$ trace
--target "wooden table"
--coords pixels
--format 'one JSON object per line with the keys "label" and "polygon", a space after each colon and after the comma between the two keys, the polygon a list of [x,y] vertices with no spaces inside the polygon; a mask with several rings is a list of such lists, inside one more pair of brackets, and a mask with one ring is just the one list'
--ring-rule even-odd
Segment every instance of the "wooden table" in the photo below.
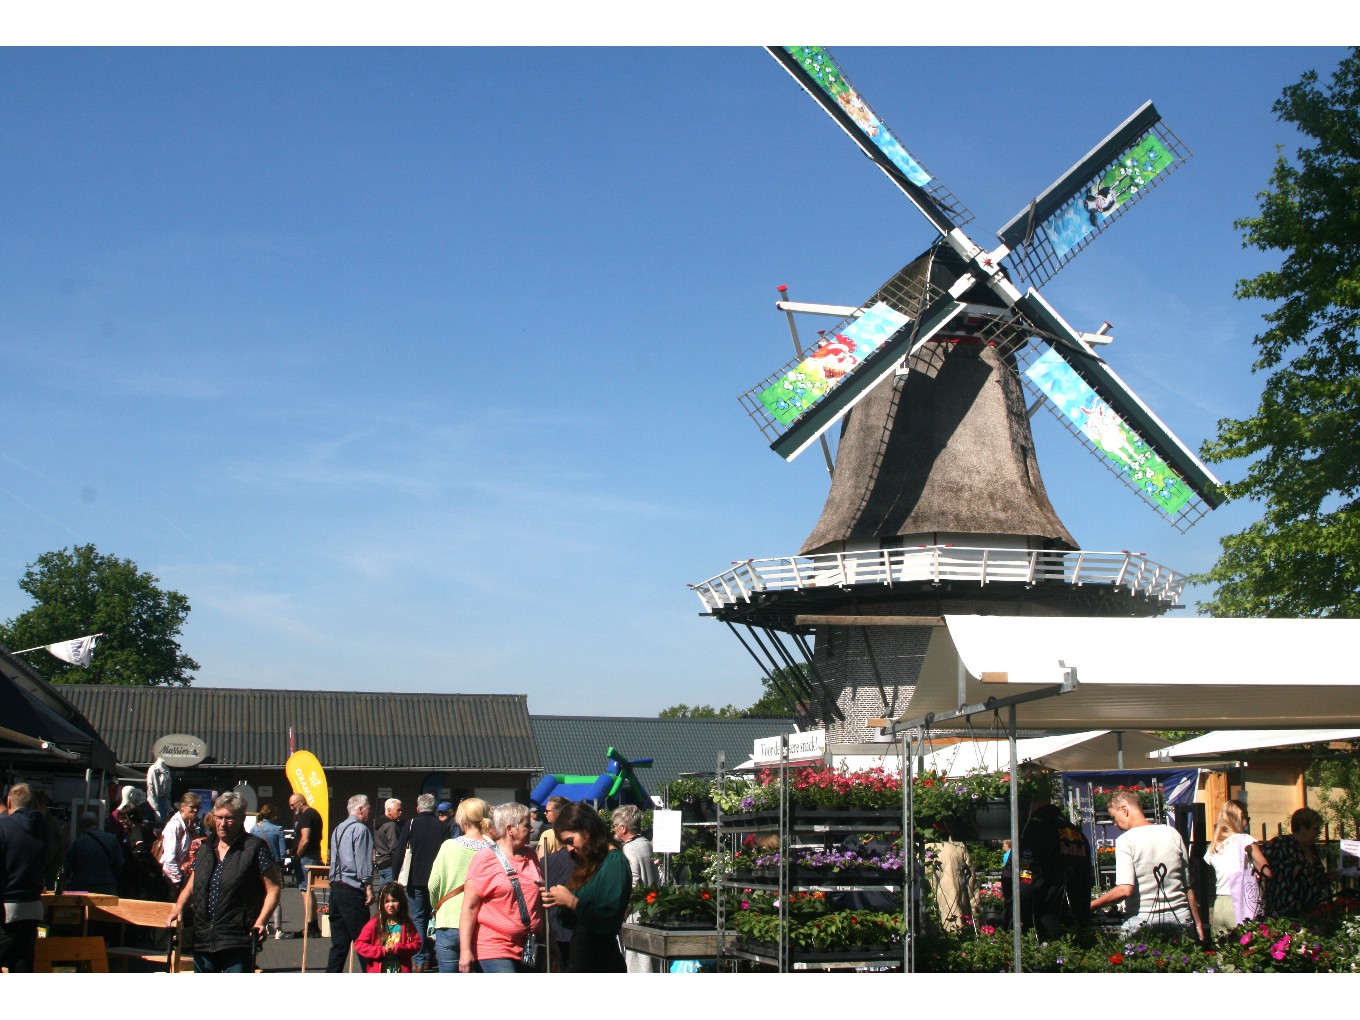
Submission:
{"label": "wooden table", "polygon": [[[667,964],[676,959],[714,959],[718,954],[719,932],[713,929],[664,929],[630,923],[624,923],[620,933],[623,948],[652,956]],[[729,931],[723,934],[724,952],[735,944],[735,933]]]}
{"label": "wooden table", "polygon": [[44,924],[48,927],[79,927],[81,936],[88,934],[88,917],[90,907],[115,904],[119,901],[117,895],[92,893],[77,891],[65,891],[61,893],[43,892],[41,898],[44,910]]}

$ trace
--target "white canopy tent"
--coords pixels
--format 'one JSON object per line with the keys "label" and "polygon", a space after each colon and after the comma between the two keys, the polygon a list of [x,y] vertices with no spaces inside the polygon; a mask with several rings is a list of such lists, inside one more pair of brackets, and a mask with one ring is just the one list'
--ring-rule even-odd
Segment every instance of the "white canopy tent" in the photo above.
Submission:
{"label": "white canopy tent", "polygon": [[[1353,650],[1360,647],[1360,620],[1257,620],[1189,618],[1090,618],[963,616],[948,615],[934,633],[903,720],[955,712],[961,707],[1061,684],[1069,670],[1075,670],[1080,689],[1064,695],[1025,702],[1017,707],[1017,726],[1027,730],[1165,729],[1360,727],[1360,667]],[[965,725],[957,719],[947,725],[954,730]]]}
{"label": "white canopy tent", "polygon": [[[1144,767],[1149,749],[1165,745],[1165,741],[1150,734],[1136,731],[1123,733],[1105,730],[1090,731],[1017,739],[1017,759],[1018,763],[1031,762],[1059,771],[1094,771]],[[1004,739],[976,739],[942,747],[926,755],[921,766],[926,771],[942,772],[950,776],[960,776],[980,766],[992,770],[1008,770],[1010,766],[1009,742]],[[1120,766],[1121,743],[1124,757]]]}
{"label": "white canopy tent", "polygon": [[1294,729],[1290,730],[1225,730],[1212,732],[1177,744],[1150,752],[1147,757],[1163,761],[1187,758],[1221,757],[1235,752],[1294,746],[1301,744],[1360,739],[1360,729],[1319,729],[1309,730]]}

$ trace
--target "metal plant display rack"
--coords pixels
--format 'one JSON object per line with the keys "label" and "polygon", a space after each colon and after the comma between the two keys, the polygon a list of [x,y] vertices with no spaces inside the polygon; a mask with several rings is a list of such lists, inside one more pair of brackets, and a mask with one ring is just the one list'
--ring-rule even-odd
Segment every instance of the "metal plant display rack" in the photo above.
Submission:
{"label": "metal plant display rack", "polygon": [[[789,770],[800,763],[789,764],[787,736],[780,736],[780,761],[774,766],[779,772],[779,802],[777,810],[730,816],[719,811],[718,842],[720,853],[725,839],[734,839],[738,833],[776,834],[779,841],[777,877],[771,880],[737,880],[729,876],[718,883],[718,931],[728,931],[729,899],[735,891],[748,889],[777,892],[779,940],[769,950],[737,941],[719,945],[718,966],[725,959],[741,959],[773,967],[779,972],[860,968],[896,968],[902,962],[894,952],[862,947],[823,952],[807,951],[789,945],[789,913],[790,893],[803,891],[835,894],[874,891],[902,893],[904,880],[876,881],[823,880],[792,876],[790,869],[791,851],[799,838],[812,833],[827,840],[852,833],[897,832],[903,823],[897,811],[854,810],[840,811],[795,808],[791,802],[788,785]],[[718,779],[724,775],[725,758],[720,752],[718,760]]]}

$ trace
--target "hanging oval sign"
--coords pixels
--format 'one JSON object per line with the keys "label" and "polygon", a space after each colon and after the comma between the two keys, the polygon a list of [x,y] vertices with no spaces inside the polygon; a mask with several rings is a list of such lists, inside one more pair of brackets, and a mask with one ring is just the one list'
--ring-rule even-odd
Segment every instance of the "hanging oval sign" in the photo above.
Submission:
{"label": "hanging oval sign", "polygon": [[158,758],[162,759],[166,765],[175,768],[184,768],[196,765],[203,761],[207,755],[207,745],[201,738],[188,734],[177,733],[164,736],[155,741],[153,747],[153,759]]}

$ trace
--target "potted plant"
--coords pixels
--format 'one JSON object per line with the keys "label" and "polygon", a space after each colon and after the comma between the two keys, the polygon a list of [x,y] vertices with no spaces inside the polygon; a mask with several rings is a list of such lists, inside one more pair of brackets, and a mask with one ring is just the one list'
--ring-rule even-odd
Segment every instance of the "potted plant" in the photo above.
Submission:
{"label": "potted plant", "polygon": [[697,886],[641,886],[633,889],[629,908],[638,915],[637,923],[647,926],[668,929],[710,929],[716,926],[716,895],[711,888]]}
{"label": "potted plant", "polygon": [[684,822],[717,822],[716,808],[712,795],[712,783],[710,779],[693,776],[682,776],[671,781],[666,788],[667,801],[673,809],[681,810]]}

